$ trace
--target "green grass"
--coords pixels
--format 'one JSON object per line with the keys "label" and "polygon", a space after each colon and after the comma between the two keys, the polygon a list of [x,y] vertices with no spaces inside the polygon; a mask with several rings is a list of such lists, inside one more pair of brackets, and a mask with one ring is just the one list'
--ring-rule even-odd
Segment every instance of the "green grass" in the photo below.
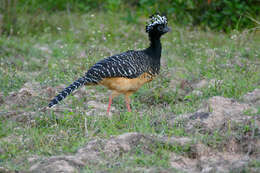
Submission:
{"label": "green grass", "polygon": [[[182,114],[196,111],[204,100],[210,97],[218,95],[230,98],[240,99],[244,94],[259,87],[260,75],[260,33],[235,32],[228,35],[222,33],[206,32],[200,30],[175,26],[170,19],[169,24],[173,30],[162,38],[163,49],[161,74],[151,83],[144,86],[132,96],[132,105],[133,113],[126,113],[123,97],[116,98],[113,104],[121,113],[115,113],[110,120],[105,116],[97,116],[94,112],[90,116],[85,116],[89,109],[86,104],[88,100],[98,100],[98,102],[107,103],[109,93],[102,87],[86,87],[86,90],[95,89],[96,93],[91,93],[80,99],[70,96],[61,103],[65,108],[60,112],[48,111],[44,113],[38,110],[47,104],[49,99],[45,93],[32,98],[24,107],[15,103],[8,106],[4,104],[0,105],[0,166],[6,166],[11,169],[26,170],[30,165],[25,160],[32,155],[49,156],[74,152],[89,140],[98,137],[107,138],[127,132],[139,132],[149,134],[157,134],[167,136],[190,136],[181,125],[168,126],[167,119],[168,115]],[[57,13],[51,15],[43,13],[37,16],[23,15],[19,17],[18,23],[20,30],[19,35],[10,37],[0,36],[0,90],[6,98],[12,92],[18,91],[27,82],[39,82],[42,92],[48,87],[55,87],[61,84],[68,85],[86,72],[89,67],[99,60],[107,56],[125,51],[129,49],[141,49],[147,47],[149,43],[144,29],[145,25],[145,17],[141,18],[134,24],[127,24],[122,18],[125,14],[114,16],[102,13],[76,14]],[[169,156],[168,151],[181,152],[187,152],[178,147],[174,149],[158,147],[152,155],[148,156],[142,152],[133,154],[133,160],[128,160],[127,154],[123,159],[123,166],[119,170],[125,167],[138,166],[155,166],[169,168]],[[197,96],[188,92],[192,90],[187,85],[181,86],[181,80],[190,83],[198,82],[203,79],[220,81],[200,90],[203,95]],[[12,118],[1,117],[7,112],[21,112],[17,116],[26,113],[34,113],[31,121],[22,122],[16,121]],[[205,136],[203,140],[210,145],[217,145],[222,139],[217,131],[213,136]],[[180,81],[175,87],[170,84],[173,80]],[[90,167],[86,167],[86,172],[97,169]],[[188,91],[183,95],[182,90]],[[260,165],[256,161],[253,165]]]}

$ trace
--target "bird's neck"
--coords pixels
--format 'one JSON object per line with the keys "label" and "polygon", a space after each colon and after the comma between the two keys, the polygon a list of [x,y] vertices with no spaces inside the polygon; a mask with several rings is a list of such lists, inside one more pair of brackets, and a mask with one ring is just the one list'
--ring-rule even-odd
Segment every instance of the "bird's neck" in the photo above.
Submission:
{"label": "bird's neck", "polygon": [[150,55],[156,59],[160,59],[161,55],[161,52],[162,48],[160,40],[160,36],[155,37],[149,36],[150,44],[150,45],[147,49],[147,51]]}

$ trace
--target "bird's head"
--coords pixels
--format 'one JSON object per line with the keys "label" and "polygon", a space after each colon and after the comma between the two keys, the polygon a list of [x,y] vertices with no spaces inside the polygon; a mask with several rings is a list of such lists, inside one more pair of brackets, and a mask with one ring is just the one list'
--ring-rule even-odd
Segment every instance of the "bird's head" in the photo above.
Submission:
{"label": "bird's head", "polygon": [[160,16],[159,14],[155,14],[151,16],[150,15],[150,19],[147,25],[146,26],[146,32],[151,36],[159,36],[159,37],[168,32],[171,30],[167,25],[167,18],[164,16]]}

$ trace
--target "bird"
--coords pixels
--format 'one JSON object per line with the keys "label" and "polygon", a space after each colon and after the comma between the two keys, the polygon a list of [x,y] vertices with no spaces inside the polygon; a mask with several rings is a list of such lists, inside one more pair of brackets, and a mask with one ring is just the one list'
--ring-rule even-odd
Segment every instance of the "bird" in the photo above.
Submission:
{"label": "bird", "polygon": [[130,96],[135,92],[143,85],[151,81],[159,74],[160,68],[160,63],[162,48],[161,42],[160,40],[161,36],[165,34],[172,29],[168,26],[167,17],[163,15],[157,14],[151,15],[145,28],[145,30],[148,35],[150,43],[148,47],[142,50],[129,50],[125,52],[108,57],[101,60],[92,66],[86,73],[60,92],[56,97],[51,100],[48,106],[50,108],[58,103],[70,94],[75,90],[84,85],[102,85],[106,87],[110,90],[112,90],[111,94],[109,97],[109,101],[107,109],[107,114],[109,114],[112,102],[113,99],[117,96],[124,94],[125,98],[125,102],[128,112],[131,112],[130,101]]}

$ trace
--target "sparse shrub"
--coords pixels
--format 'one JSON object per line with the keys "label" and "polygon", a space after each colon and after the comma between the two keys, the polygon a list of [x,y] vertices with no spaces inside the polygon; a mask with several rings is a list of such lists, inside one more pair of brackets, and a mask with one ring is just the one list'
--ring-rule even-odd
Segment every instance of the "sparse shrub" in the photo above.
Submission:
{"label": "sparse shrub", "polygon": [[174,20],[179,23],[185,24],[200,25],[205,28],[208,27],[215,30],[222,30],[228,32],[234,29],[240,29],[252,27],[256,24],[249,18],[251,17],[256,18],[260,15],[260,1],[256,0],[250,0],[246,1],[242,0],[172,0],[168,1],[156,0],[151,1],[147,0],[143,0],[139,2],[139,4],[143,10],[144,9],[149,12],[153,11],[159,11],[167,13],[169,15],[173,16]]}
{"label": "sparse shrub", "polygon": [[177,23],[185,25],[197,25],[204,28],[208,28],[219,31],[229,32],[234,29],[239,30],[255,27],[257,23],[251,19],[259,20],[260,12],[260,1],[258,0],[197,0],[142,0],[138,1],[116,0],[57,0],[54,1],[50,0],[3,0],[0,4],[0,15],[3,14],[3,24],[2,29],[6,34],[15,33],[16,29],[16,18],[17,14],[26,12],[27,13],[39,14],[43,11],[50,13],[51,12],[64,11],[69,12],[73,11],[82,12],[87,12],[95,10],[104,10],[115,14],[124,12],[127,16],[121,19],[131,23],[137,23],[138,16],[143,15],[149,15],[156,12],[166,13],[172,21],[173,20]]}
{"label": "sparse shrub", "polygon": [[17,15],[16,10],[17,0],[2,0],[4,1],[0,1],[0,34],[3,33],[5,33],[9,35],[16,34],[17,30],[17,24],[16,26],[17,20]]}
{"label": "sparse shrub", "polygon": [[248,17],[253,17],[253,18],[257,17],[260,13],[259,14],[260,8],[260,1],[254,0],[246,0],[248,1],[240,0],[214,0],[206,2],[205,0],[196,0],[198,1],[193,1],[194,3],[191,14],[193,19],[193,24],[199,24],[205,27],[208,27],[212,29],[228,31],[235,29],[239,30],[240,29],[254,26],[254,22]]}
{"label": "sparse shrub", "polygon": [[84,11],[84,12],[88,11],[92,9],[97,9],[101,7],[102,7],[102,2],[105,0],[54,0],[56,1],[50,0],[19,0],[18,5],[19,9],[28,12],[35,12],[43,10],[51,12],[60,11],[65,11],[69,8],[71,9],[69,10],[80,11]]}

